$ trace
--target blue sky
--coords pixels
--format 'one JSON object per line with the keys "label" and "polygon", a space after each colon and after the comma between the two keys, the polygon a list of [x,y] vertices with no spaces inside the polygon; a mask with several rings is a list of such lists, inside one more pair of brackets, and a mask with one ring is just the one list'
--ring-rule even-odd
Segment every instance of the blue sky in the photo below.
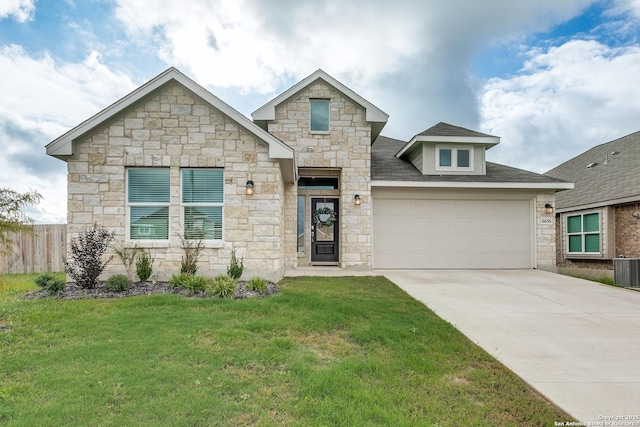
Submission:
{"label": "blue sky", "polygon": [[542,173],[593,146],[640,130],[640,0],[538,0],[530,3],[507,0],[400,0],[392,3],[385,0],[188,0],[1,0],[0,5],[0,140],[6,155],[0,159],[0,185],[22,191],[36,189],[44,195],[43,203],[29,212],[39,222],[66,222],[66,172],[64,162],[45,156],[44,145],[173,65],[247,116],[290,85],[321,68],[391,115],[383,134],[405,140],[441,121],[500,136],[501,144],[486,153],[489,160]]}

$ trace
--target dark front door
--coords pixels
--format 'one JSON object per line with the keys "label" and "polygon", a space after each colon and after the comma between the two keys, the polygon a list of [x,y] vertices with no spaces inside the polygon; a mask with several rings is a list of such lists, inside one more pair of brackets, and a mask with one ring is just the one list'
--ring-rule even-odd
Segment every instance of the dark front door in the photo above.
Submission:
{"label": "dark front door", "polygon": [[311,198],[311,263],[337,263],[339,260],[339,250],[338,246],[339,238],[338,234],[339,228],[338,219],[339,221],[339,199],[335,198]]}

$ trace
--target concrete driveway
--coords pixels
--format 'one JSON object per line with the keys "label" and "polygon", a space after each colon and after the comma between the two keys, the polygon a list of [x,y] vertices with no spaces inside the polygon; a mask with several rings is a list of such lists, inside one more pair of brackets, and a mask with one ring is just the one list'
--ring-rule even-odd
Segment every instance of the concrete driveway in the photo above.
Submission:
{"label": "concrete driveway", "polygon": [[[640,426],[640,292],[608,286],[538,270],[375,270],[388,278],[409,294],[423,303],[504,364],[551,401],[580,421],[594,425],[629,425]],[[628,424],[606,424],[608,420]]]}

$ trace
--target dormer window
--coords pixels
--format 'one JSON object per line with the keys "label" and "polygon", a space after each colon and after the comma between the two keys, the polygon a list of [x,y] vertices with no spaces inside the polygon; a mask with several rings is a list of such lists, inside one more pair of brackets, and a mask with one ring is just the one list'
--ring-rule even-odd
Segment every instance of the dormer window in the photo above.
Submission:
{"label": "dormer window", "polygon": [[330,101],[327,99],[310,99],[310,131],[315,132],[329,132],[330,128],[329,123],[329,107]]}
{"label": "dormer window", "polygon": [[473,157],[473,147],[464,148],[449,146],[438,146],[436,152],[436,170],[443,171],[473,171],[471,160]]}

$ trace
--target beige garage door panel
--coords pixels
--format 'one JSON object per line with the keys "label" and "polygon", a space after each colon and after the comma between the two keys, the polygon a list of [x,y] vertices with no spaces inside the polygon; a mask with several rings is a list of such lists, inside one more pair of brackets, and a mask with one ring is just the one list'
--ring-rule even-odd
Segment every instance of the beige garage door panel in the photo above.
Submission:
{"label": "beige garage door panel", "polygon": [[374,268],[532,268],[532,209],[530,200],[447,200],[375,198],[373,215],[374,223]]}

